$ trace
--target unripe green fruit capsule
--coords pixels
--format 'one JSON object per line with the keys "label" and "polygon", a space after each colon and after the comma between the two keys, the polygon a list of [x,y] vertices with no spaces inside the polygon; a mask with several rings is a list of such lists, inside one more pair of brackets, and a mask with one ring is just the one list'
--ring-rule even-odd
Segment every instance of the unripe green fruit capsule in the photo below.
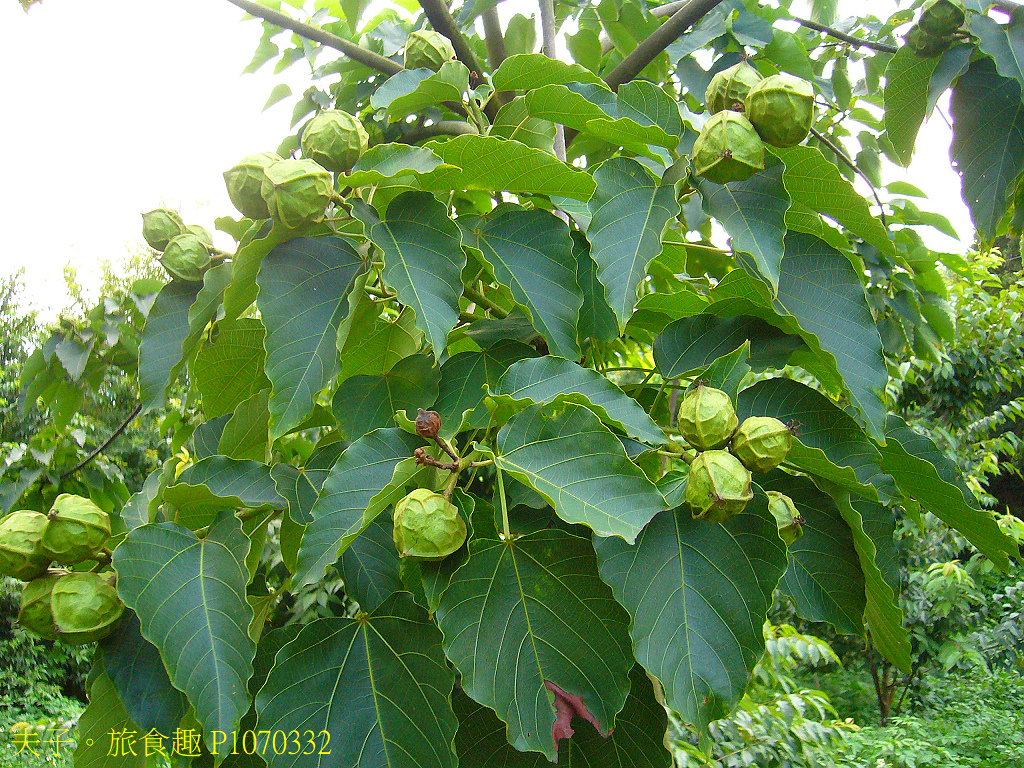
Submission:
{"label": "unripe green fruit capsule", "polygon": [[118,597],[109,575],[89,572],[76,572],[63,577],[53,586],[51,594],[51,607],[59,641],[73,645],[81,645],[97,641],[109,635],[116,627],[124,610],[124,605]]}
{"label": "unripe green fruit capsule", "polygon": [[394,540],[400,556],[405,557],[411,556],[429,560],[440,560],[457,551],[466,540],[467,528],[456,506],[439,494],[428,489],[415,489],[394,506]]}
{"label": "unripe green fruit capsule", "polygon": [[433,30],[420,30],[411,33],[407,39],[404,54],[404,65],[406,69],[428,68],[436,72],[443,64],[456,58],[455,50],[448,38]]}
{"label": "unripe green fruit capsule", "polygon": [[178,213],[170,209],[160,208],[142,214],[143,220],[143,237],[150,246],[158,251],[163,251],[173,238],[185,232],[186,228],[183,221]]}
{"label": "unripe green fruit capsule", "polygon": [[58,570],[49,570],[43,575],[25,584],[22,591],[21,602],[18,618],[19,625],[26,630],[44,639],[56,639],[57,631],[52,612],[51,597],[53,588],[59,579],[67,575],[68,571]]}
{"label": "unripe green fruit capsule", "polygon": [[685,489],[685,499],[692,509],[693,517],[713,522],[724,522],[742,511],[753,497],[750,472],[729,452],[718,450],[710,450],[699,454],[690,466]]}
{"label": "unripe green fruit capsule", "polygon": [[314,161],[306,159],[300,160],[285,159],[266,167],[266,174],[261,190],[261,195],[266,202],[271,216],[286,229],[296,229],[321,220],[333,196],[333,179],[330,172]]}
{"label": "unripe green fruit capsule", "polygon": [[907,33],[904,38],[907,45],[914,54],[922,58],[933,58],[939,56],[951,47],[952,39],[948,37],[942,37],[936,36],[926,31],[916,23]]}
{"label": "unripe green fruit capsule", "polygon": [[47,557],[63,564],[72,565],[94,557],[102,548],[111,536],[110,517],[89,499],[69,494],[61,494],[55,501],[48,516],[48,522],[42,538],[42,550]]}
{"label": "unripe green fruit capsule", "polygon": [[44,573],[50,562],[42,550],[42,539],[48,520],[46,516],[33,510],[17,510],[0,519],[0,573],[25,581],[31,581]]}
{"label": "unripe green fruit capsule", "polygon": [[808,81],[785,73],[781,73],[764,79],[749,90],[745,106],[745,113],[765,143],[782,148],[798,145],[808,134],[813,122],[814,90]]}
{"label": "unripe green fruit capsule", "polygon": [[921,13],[918,23],[921,29],[933,36],[939,38],[945,38],[956,32],[966,22],[966,9],[961,0],[926,0],[921,9]]}
{"label": "unripe green fruit capsule", "polygon": [[732,438],[730,449],[750,471],[757,472],[767,472],[776,467],[786,458],[792,445],[792,432],[783,422],[771,417],[749,417],[739,426]]}
{"label": "unripe green fruit capsule", "polygon": [[234,166],[223,174],[228,196],[235,208],[245,217],[256,220],[270,218],[270,213],[267,204],[260,193],[265,177],[265,168],[283,159],[278,154],[270,152],[264,152],[245,156]]}
{"label": "unripe green fruit capsule", "polygon": [[369,137],[361,122],[354,116],[342,110],[323,111],[310,120],[303,130],[301,142],[302,154],[330,171],[341,172],[351,169],[367,149]]}
{"label": "unripe green fruit capsule", "polygon": [[715,183],[722,184],[746,179],[764,168],[764,144],[752,124],[740,113],[729,110],[723,110],[714,115],[706,122],[694,144],[692,158],[695,173]]}
{"label": "unripe green fruit capsule", "polygon": [[705,93],[705,106],[710,113],[715,114],[723,110],[743,111],[746,97],[752,87],[762,80],[760,73],[754,68],[743,61],[718,73],[713,77]]}
{"label": "unripe green fruit capsule", "polygon": [[699,451],[721,448],[727,444],[738,424],[738,420],[731,400],[727,393],[714,388],[699,384],[684,396],[677,413],[677,422],[681,434],[690,446]]}
{"label": "unripe green fruit capsule", "polygon": [[208,245],[197,235],[191,232],[187,232],[172,239],[168,244],[160,258],[160,262],[173,280],[184,282],[201,282],[205,273],[211,265],[212,257]]}

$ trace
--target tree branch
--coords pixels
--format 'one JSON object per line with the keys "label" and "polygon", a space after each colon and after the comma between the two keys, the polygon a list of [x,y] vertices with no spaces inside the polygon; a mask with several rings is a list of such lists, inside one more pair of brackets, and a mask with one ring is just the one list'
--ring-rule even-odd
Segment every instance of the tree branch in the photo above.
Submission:
{"label": "tree branch", "polygon": [[414,125],[407,128],[400,126],[401,141],[413,144],[422,140],[438,136],[454,136],[466,134],[478,134],[479,132],[473,125],[466,121],[450,120],[443,120],[427,125]]}
{"label": "tree branch", "polygon": [[301,36],[342,52],[350,58],[389,76],[395,74],[403,69],[401,65],[334,34],[294,19],[285,14],[249,0],[226,0],[230,3],[244,10],[248,13],[282,28],[290,30]]}
{"label": "tree branch", "polygon": [[[542,42],[541,53],[552,59],[557,59],[557,41],[556,36],[557,32],[554,11],[553,0],[539,0],[539,5],[542,36]],[[553,149],[556,157],[563,162],[566,160],[566,140],[564,128],[561,124],[556,122]]]}
{"label": "tree branch", "polygon": [[665,22],[628,55],[605,77],[605,81],[613,91],[617,91],[618,87],[632,80],[650,63],[688,28],[697,23],[723,0],[689,0]]}
{"label": "tree branch", "polygon": [[[498,68],[507,56],[507,52],[498,14],[496,8],[492,7],[483,13],[481,17],[485,35],[485,41],[488,53],[488,62],[492,72]],[[513,92],[507,91],[496,92],[495,97],[500,105],[508,104],[514,97]]]}
{"label": "tree branch", "polygon": [[895,54],[899,48],[886,44],[874,42],[868,40],[844,33],[831,27],[821,24],[817,22],[796,17],[790,17],[795,21],[802,26],[825,34],[829,36],[850,44],[884,53]]}
{"label": "tree branch", "polygon": [[128,415],[122,423],[99,445],[75,466],[60,475],[60,479],[63,480],[83,468],[111,444],[128,426],[141,412],[143,408],[143,403],[139,402]]}
{"label": "tree branch", "polygon": [[[649,10],[650,15],[656,18],[663,18],[671,15],[681,8],[687,5],[690,0],[676,0]],[[605,31],[600,35],[600,40],[602,47],[602,56],[608,53],[614,48],[614,44]]]}
{"label": "tree branch", "polygon": [[450,40],[456,53],[457,58],[472,71],[482,75],[482,69],[467,41],[451,15],[444,0],[419,0],[419,3],[432,27]]}

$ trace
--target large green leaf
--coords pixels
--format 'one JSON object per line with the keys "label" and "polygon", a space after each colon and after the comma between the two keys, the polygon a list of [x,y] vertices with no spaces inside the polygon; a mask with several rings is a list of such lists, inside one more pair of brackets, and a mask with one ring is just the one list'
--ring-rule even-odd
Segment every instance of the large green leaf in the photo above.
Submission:
{"label": "large green leaf", "polygon": [[251,231],[247,232],[233,259],[232,282],[225,290],[224,301],[225,319],[230,321],[239,318],[256,299],[258,292],[257,278],[263,259],[276,246],[292,238],[294,233],[279,225],[272,226],[270,221],[261,221],[253,224]]}
{"label": "large green leaf", "polygon": [[380,306],[370,300],[364,304],[360,303],[355,310],[358,314],[351,327],[341,351],[342,364],[338,379],[342,381],[356,374],[375,375],[386,373],[400,360],[415,353],[423,342],[423,333],[416,326],[416,315],[411,308],[405,307],[393,321],[379,317]]}
{"label": "large green leaf", "polygon": [[373,612],[393,594],[403,589],[401,573],[401,562],[393,538],[393,529],[391,517],[385,513],[376,517],[359,536],[355,538],[338,560],[336,567],[344,582],[346,598],[356,601],[363,611]]}
{"label": "large green leaf", "polygon": [[765,649],[762,628],[776,586],[786,567],[786,549],[778,535],[776,522],[767,509],[767,498],[760,493],[744,512],[723,524],[693,520],[688,505],[656,515],[632,547],[617,539],[595,539],[601,576],[632,617],[631,632],[638,661],[664,685],[666,704],[688,721],[703,729],[710,721],[726,716],[742,697],[752,669]]}
{"label": "large green leaf", "polygon": [[898,581],[895,585],[887,582],[879,565],[876,561],[876,545],[867,531],[861,509],[874,502],[858,501],[856,506],[847,491],[838,490],[832,494],[840,513],[851,530],[855,547],[864,576],[866,601],[864,618],[871,632],[872,643],[883,655],[904,672],[910,673],[912,666],[910,637],[903,625],[903,613],[897,602]]}
{"label": "large green leaf", "polygon": [[414,419],[417,408],[428,408],[437,398],[440,372],[429,355],[418,354],[404,358],[396,363],[388,372],[378,376],[354,376],[344,381],[339,387],[333,399],[332,408],[340,430],[345,439],[352,441],[376,429],[393,426],[396,410],[411,411]]}
{"label": "large green leaf", "polygon": [[164,286],[156,298],[150,311],[141,338],[139,350],[139,384],[143,401],[150,408],[157,408],[165,401],[166,391],[172,373],[182,359],[182,346],[189,334],[189,309],[196,300],[200,289],[199,284],[174,281]]}
{"label": "large green leaf", "polygon": [[446,346],[446,337],[457,322],[459,310],[458,300],[462,293],[461,272],[467,261],[461,246],[460,230],[450,218],[445,205],[429,194],[420,192],[406,192],[391,201],[383,220],[378,219],[373,209],[365,205],[353,205],[353,212],[362,221],[369,238],[383,252],[385,265],[382,275],[386,283],[395,290],[399,301],[413,309],[417,325],[425,332],[432,346],[435,358],[441,358]]}
{"label": "large green leaf", "polygon": [[[133,722],[120,699],[114,683],[104,671],[94,669],[88,684],[89,703],[79,720],[76,731],[77,745],[74,751],[74,767],[79,768],[148,768],[148,761],[143,750],[138,749],[122,753],[120,741],[112,736],[126,732],[142,736],[137,725]],[[42,759],[43,751],[37,744],[33,749]]]}
{"label": "large green leaf", "polygon": [[288,511],[292,520],[302,525],[312,522],[311,510],[330,471],[346,447],[346,443],[339,441],[315,449],[302,467],[296,467],[284,462],[279,462],[273,465],[271,473],[278,491],[288,502]]}
{"label": "large green leaf", "polygon": [[295,588],[318,581],[350,543],[384,509],[403,495],[405,485],[418,470],[411,457],[415,448],[424,444],[421,439],[396,429],[381,429],[362,437],[347,448],[332,468],[311,511],[312,522],[307,526],[299,551],[297,568],[293,582]]}
{"label": "large green leaf", "polygon": [[591,255],[598,266],[598,277],[606,289],[606,297],[618,320],[620,328],[624,327],[636,303],[639,284],[646,274],[648,263],[662,252],[662,235],[669,221],[680,213],[673,184],[660,184],[638,161],[627,158],[615,158],[603,164],[593,175],[598,187],[589,204],[593,216],[587,236],[592,246]]}
{"label": "large green leaf", "polygon": [[253,318],[243,318],[229,324],[218,324],[219,331],[214,343],[200,349],[193,367],[196,387],[202,395],[204,416],[208,419],[231,413],[238,404],[271,384],[264,373],[266,355],[264,344],[266,332],[261,322]]}
{"label": "large green leaf", "polygon": [[500,205],[490,216],[468,221],[466,227],[474,236],[473,244],[492,268],[497,280],[510,288],[515,299],[529,310],[533,326],[544,336],[553,354],[572,359],[578,359],[577,328],[578,317],[583,298],[576,282],[576,268],[568,226],[550,212]]}
{"label": "large green leaf", "polygon": [[654,485],[627,456],[621,442],[605,427],[594,413],[584,406],[569,404],[557,408],[538,404],[529,407],[513,417],[498,433],[495,460],[497,466],[545,497],[561,518],[567,522],[585,524],[601,536],[619,536],[631,542],[652,517],[666,507],[664,499]]}
{"label": "large green leaf", "polygon": [[581,65],[554,59],[540,53],[509,55],[492,74],[492,82],[496,90],[528,90],[551,84],[557,84],[574,81],[603,85],[603,81],[595,74]]}
{"label": "large green leaf", "polygon": [[339,327],[349,308],[346,295],[363,267],[362,259],[350,243],[339,237],[295,238],[275,247],[264,257],[258,278],[259,289],[258,304],[266,330],[266,373],[273,385],[270,400],[270,438],[276,439],[302,423],[312,411],[316,398],[337,372],[337,354],[336,341]]}
{"label": "large green leaf", "polygon": [[878,218],[871,215],[867,200],[855,190],[851,182],[843,177],[836,166],[828,161],[818,149],[810,146],[799,145],[787,149],[773,148],[771,152],[781,158],[787,167],[783,175],[783,183],[793,201],[830,217],[886,254],[895,257],[895,251],[886,229]]}
{"label": "large green leaf", "polygon": [[478,538],[471,543],[469,560],[453,574],[451,585],[444,592],[435,616],[444,635],[445,653],[462,675],[462,687],[474,700],[493,709],[507,725],[508,740],[517,750],[541,752],[552,761],[558,753],[553,731],[557,719],[550,683],[569,695],[581,697],[583,706],[603,734],[611,732],[615,716],[624,704],[629,688],[628,674],[633,663],[628,631],[628,616],[614,600],[610,590],[598,578],[593,549],[587,540],[552,528],[531,533],[508,542]]}
{"label": "large green leaf", "polygon": [[519,96],[500,108],[488,135],[518,141],[528,146],[552,153],[555,125],[549,121],[531,116],[524,97]]}
{"label": "large green leaf", "polygon": [[490,391],[492,403],[499,407],[538,403],[575,403],[591,410],[607,423],[636,439],[656,445],[666,443],[666,438],[660,428],[638,404],[604,376],[571,361],[549,356],[520,361],[512,365]]}
{"label": "large green leaf", "polygon": [[[457,768],[454,741],[457,723],[449,701],[455,680],[442,655],[440,634],[423,609],[416,606],[408,593],[399,593],[371,614],[362,613],[356,618],[326,618],[313,621],[277,653],[273,669],[256,699],[259,730],[315,732],[318,747],[309,754],[292,755],[265,753],[269,767],[309,768],[333,765],[360,768]],[[323,731],[330,735],[330,745],[324,743]]]}
{"label": "large green leaf", "polygon": [[441,437],[452,438],[465,427],[477,429],[486,428],[490,414],[483,405],[486,388],[494,386],[512,363],[537,354],[534,348],[521,342],[505,340],[479,352],[462,352],[448,359],[441,368],[441,376],[438,394],[434,408],[442,418]]}
{"label": "large green leaf", "polygon": [[[656,698],[651,681],[638,665],[630,673],[631,690],[622,711],[616,716],[615,730],[606,738],[582,718],[577,717],[571,722],[575,732],[570,743],[560,748],[560,764],[585,768],[669,768],[674,762],[664,743],[667,726],[667,713]],[[453,707],[459,720],[456,744],[460,768],[547,768],[550,764],[543,755],[531,752],[518,752],[505,739],[505,727],[492,710],[477,703],[460,691],[453,699]]]}
{"label": "large green leaf", "polygon": [[375,184],[396,177],[427,173],[442,164],[442,160],[427,148],[395,143],[382,143],[368,149],[359,159],[345,178],[345,183],[350,186],[357,187]]}
{"label": "large green leaf", "polygon": [[758,273],[777,291],[780,266],[784,253],[785,217],[792,201],[783,184],[784,164],[776,163],[747,179],[722,185],[698,178],[697,189],[701,195],[703,210],[718,221],[730,235],[732,250],[750,255]]}
{"label": "large green leaf", "polygon": [[1018,545],[1004,533],[989,512],[971,506],[968,502],[971,496],[959,479],[957,467],[934,446],[930,439],[913,431],[900,419],[893,414],[887,426],[887,443],[882,449],[882,469],[890,473],[902,492],[909,498],[915,499],[948,525],[958,530],[976,547],[1005,571],[1009,566],[1009,557],[1019,557]]}
{"label": "large green leaf", "polygon": [[577,170],[542,150],[530,147],[520,142],[492,136],[461,135],[441,143],[430,143],[430,147],[444,162],[457,168],[439,167],[419,178],[424,189],[439,191],[455,190],[459,189],[557,195],[588,201],[596,187],[593,179],[586,171]]}
{"label": "large green leaf", "polygon": [[973,8],[980,11],[979,15],[971,17],[970,30],[972,35],[978,37],[980,50],[991,57],[1000,75],[1006,78],[1016,79],[1021,89],[1024,90],[1024,12],[1018,6],[1011,9],[1009,24],[1000,24],[994,19],[985,15],[985,10],[988,6],[984,4]]}
{"label": "large green leaf", "polygon": [[843,634],[857,634],[863,630],[863,616],[866,604],[865,579],[851,531],[832,499],[817,489],[808,478],[789,475],[776,470],[769,474],[758,476],[758,482],[763,488],[782,492],[791,498],[805,521],[802,536],[789,547],[790,562],[779,588],[793,599],[799,616],[811,621],[827,621]]}
{"label": "large green leaf", "polygon": [[576,265],[576,280],[584,302],[580,308],[577,329],[579,339],[584,340],[591,337],[601,341],[613,341],[619,334],[618,322],[607,300],[605,286],[599,281],[597,264],[592,257],[590,244],[581,232],[573,231],[573,254]]}
{"label": "large green leaf", "polygon": [[232,459],[219,455],[206,458],[186,468],[163,493],[164,501],[175,508],[174,520],[183,527],[196,528],[206,525],[220,510],[245,508],[265,510],[286,508],[288,501],[277,492],[269,466],[252,461]]}
{"label": "large green leaf", "polygon": [[[118,596],[139,616],[143,636],[159,649],[172,683],[186,694],[202,727],[207,745],[214,748],[214,730],[231,734],[250,705],[246,684],[251,675],[255,646],[247,631],[253,613],[244,596],[249,576],[244,564],[251,543],[242,532],[241,523],[232,515],[224,512],[211,526],[205,538],[199,539],[189,530],[173,523],[149,524],[136,529],[114,550],[113,562],[118,575]],[[215,752],[222,757],[231,749],[230,745],[220,741]]]}
{"label": "large green leaf", "polygon": [[929,85],[938,61],[936,57],[922,57],[914,54],[909,47],[902,47],[890,60],[885,72],[886,82],[884,92],[886,133],[902,166],[907,167],[910,163],[919,129],[926,113]]}
{"label": "large green leaf", "polygon": [[270,460],[270,447],[268,436],[270,418],[269,407],[270,387],[256,393],[238,405],[224,426],[218,444],[218,452],[232,459],[249,460],[264,463]]}
{"label": "large green leaf", "polygon": [[132,611],[126,610],[114,632],[100,643],[101,652],[97,656],[131,719],[139,728],[141,734],[149,733],[153,729],[171,739],[186,713],[186,701],[181,692],[172,686],[158,649],[143,637],[138,616]]}
{"label": "large green leaf", "polygon": [[434,105],[439,105],[445,102],[463,103],[465,92],[469,90],[469,71],[465,65],[458,61],[445,62],[436,72],[426,69],[404,70],[394,75],[373,92],[370,105],[375,109],[384,109],[389,119],[395,121]]}
{"label": "large green leaf", "polygon": [[678,320],[668,325],[655,339],[653,349],[655,364],[664,377],[673,378],[707,367],[717,359],[749,341],[751,348],[751,366],[760,370],[767,367],[782,368],[794,350],[803,345],[801,337],[783,332],[759,318],[742,315],[724,319],[708,314],[698,314]]}
{"label": "large green leaf", "polygon": [[1021,86],[1018,82],[999,75],[991,59],[981,58],[973,62],[967,72],[958,79],[953,89],[949,110],[953,119],[953,139],[950,149],[951,160],[962,181],[962,197],[971,212],[972,221],[983,239],[989,240],[995,236],[997,227],[1005,212],[1015,181],[1024,169],[1024,105],[1021,101]]}
{"label": "large green leaf", "polygon": [[880,442],[884,442],[885,409],[881,397],[889,380],[879,335],[867,303],[861,279],[844,256],[823,241],[805,234],[792,234],[786,238],[786,256],[783,260],[777,301],[797,319],[804,331],[815,335],[823,350],[834,358],[836,367],[842,375],[852,401],[863,417],[869,434]]}

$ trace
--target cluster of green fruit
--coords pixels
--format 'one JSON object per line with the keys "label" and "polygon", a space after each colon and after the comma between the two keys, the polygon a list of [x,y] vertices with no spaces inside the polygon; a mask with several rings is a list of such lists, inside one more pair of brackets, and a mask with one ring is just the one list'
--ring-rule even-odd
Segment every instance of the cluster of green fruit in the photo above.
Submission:
{"label": "cluster of green fruit", "polygon": [[[681,401],[677,415],[679,433],[698,454],[690,466],[685,489],[685,499],[692,509],[693,518],[721,523],[742,512],[753,497],[752,472],[764,473],[776,468],[784,461],[792,446],[792,430],[779,420],[771,417],[750,416],[740,424],[729,394],[699,383]],[[782,538],[790,544],[802,535],[802,519],[791,499],[783,494],[769,491],[769,509],[775,516]]]}
{"label": "cluster of green fruit", "polygon": [[716,74],[709,85],[705,95],[706,108],[712,115],[704,125],[693,147],[692,157],[694,173],[718,184],[743,180],[764,169],[765,144],[782,148],[798,145],[808,134],[813,123],[814,89],[809,81],[784,73],[764,77],[752,66],[742,62]]}
{"label": "cluster of green fruit", "polygon": [[159,208],[143,214],[143,237],[154,250],[161,252],[160,261],[172,280],[187,282],[199,282],[214,260],[212,238],[208,230],[198,225],[186,225],[176,211],[164,208]]}
{"label": "cluster of green fruit", "polygon": [[904,38],[908,46],[914,54],[926,58],[939,56],[949,48],[957,38],[961,36],[961,27],[965,24],[967,16],[965,6],[961,0],[926,0],[922,7],[918,21],[913,25]]}
{"label": "cluster of green fruit", "polygon": [[49,568],[54,561],[69,567],[95,559],[101,554],[111,534],[109,516],[89,499],[69,494],[63,494],[57,497],[48,513],[44,514],[33,510],[17,510],[0,519],[0,573],[25,581],[18,620],[23,628],[41,637],[75,645],[94,642],[110,634],[116,626],[124,609],[115,589],[116,575],[110,569],[102,573]]}

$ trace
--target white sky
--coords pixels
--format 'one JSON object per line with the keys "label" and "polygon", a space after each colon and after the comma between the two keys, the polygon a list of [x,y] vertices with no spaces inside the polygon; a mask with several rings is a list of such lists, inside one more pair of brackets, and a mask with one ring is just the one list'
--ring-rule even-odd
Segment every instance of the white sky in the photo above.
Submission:
{"label": "white sky", "polygon": [[[255,21],[240,22],[242,11],[222,0],[44,0],[25,14],[16,0],[0,0],[0,70],[3,74],[4,115],[0,119],[0,146],[5,147],[0,185],[0,274],[25,268],[31,301],[50,318],[68,303],[61,270],[69,261],[79,267],[79,278],[88,286],[96,259],[116,259],[142,245],[140,213],[162,205],[179,208],[187,223],[199,223],[212,231],[215,216],[237,215],[225,194],[221,174],[244,154],[274,149],[288,132],[293,97],[263,113],[263,106],[276,79],[269,64],[254,75],[239,74],[250,60],[263,28]],[[948,163],[949,130],[938,114],[922,129],[916,159],[908,173],[888,165],[885,180],[903,178],[933,195],[920,207],[945,213],[960,234],[963,246],[939,234],[925,236],[932,248],[963,251],[973,236],[968,216],[959,196],[959,182]],[[501,10],[533,14],[536,5],[529,0],[506,0]],[[305,63],[292,66],[297,93],[304,86]],[[881,14],[895,6],[886,1],[873,11]]]}

